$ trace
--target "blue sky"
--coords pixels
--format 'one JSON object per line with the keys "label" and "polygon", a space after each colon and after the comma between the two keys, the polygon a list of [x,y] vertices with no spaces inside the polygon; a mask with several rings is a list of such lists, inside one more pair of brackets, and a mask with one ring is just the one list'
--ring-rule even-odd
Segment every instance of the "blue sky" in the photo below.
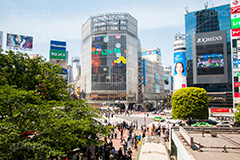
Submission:
{"label": "blue sky", "polygon": [[6,49],[6,33],[12,33],[33,36],[33,51],[28,53],[33,53],[43,55],[48,61],[49,57],[50,40],[59,40],[67,42],[67,49],[69,52],[69,64],[71,64],[71,58],[76,56],[80,57],[81,45],[81,26],[87,21],[90,16],[102,13],[119,12],[127,12],[137,19],[138,23],[138,36],[141,42],[142,48],[149,48],[160,47],[162,54],[162,64],[172,65],[173,61],[173,47],[174,37],[177,32],[185,33],[185,25],[184,18],[186,13],[185,8],[187,7],[189,12],[205,8],[204,7],[204,3],[208,2],[209,7],[222,5],[230,3],[230,0],[159,0],[67,0],[15,0],[1,0],[0,3],[1,8],[0,13],[0,31],[3,31],[4,36],[3,49]]}

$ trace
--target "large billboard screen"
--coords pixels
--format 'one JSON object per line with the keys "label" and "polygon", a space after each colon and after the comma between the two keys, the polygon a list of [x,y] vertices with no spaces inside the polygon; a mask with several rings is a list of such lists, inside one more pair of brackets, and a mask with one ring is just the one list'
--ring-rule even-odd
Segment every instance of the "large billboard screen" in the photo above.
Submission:
{"label": "large billboard screen", "polygon": [[91,55],[92,83],[92,90],[126,90],[126,68],[127,62],[126,57],[127,53],[126,46],[126,36],[124,35],[107,35],[103,36],[100,36],[92,37]]}
{"label": "large billboard screen", "polygon": [[227,57],[226,35],[226,31],[213,31],[215,32],[198,33],[194,35],[193,35],[192,39],[193,47],[193,71],[194,75],[193,76],[194,84],[199,84],[220,83],[226,83],[228,82]]}
{"label": "large billboard screen", "polygon": [[186,52],[177,52],[175,53],[174,54],[174,69],[173,84],[174,82],[173,87],[174,91],[178,90],[178,89],[186,87]]}
{"label": "large billboard screen", "polygon": [[31,50],[33,47],[33,37],[29,36],[19,35],[15,34],[11,34],[7,33],[7,48],[14,49],[27,50],[25,49]]}
{"label": "large billboard screen", "polygon": [[220,74],[224,74],[224,57],[223,48],[223,44],[218,44],[214,45],[198,46],[197,47],[197,56],[196,54],[197,62],[197,75],[211,75]]}

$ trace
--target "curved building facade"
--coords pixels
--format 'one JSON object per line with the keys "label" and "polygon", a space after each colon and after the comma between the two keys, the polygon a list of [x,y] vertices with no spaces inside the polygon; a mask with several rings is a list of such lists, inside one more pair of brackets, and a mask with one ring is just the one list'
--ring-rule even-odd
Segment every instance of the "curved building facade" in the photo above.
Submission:
{"label": "curved building facade", "polygon": [[141,48],[137,33],[137,20],[127,13],[110,13],[108,14],[102,14],[90,17],[82,27],[81,65],[81,92],[85,94],[84,98],[86,99],[96,107],[103,105],[114,104],[123,104],[127,108],[141,102],[142,93],[141,88],[142,72],[141,65]]}

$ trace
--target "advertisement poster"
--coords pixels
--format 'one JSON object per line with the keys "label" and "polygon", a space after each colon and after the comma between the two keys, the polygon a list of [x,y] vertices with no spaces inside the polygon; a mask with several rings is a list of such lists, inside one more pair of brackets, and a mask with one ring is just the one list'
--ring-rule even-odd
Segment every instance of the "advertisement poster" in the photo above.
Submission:
{"label": "advertisement poster", "polygon": [[174,54],[174,69],[173,84],[174,82],[173,87],[174,91],[178,90],[178,89],[186,87],[186,58],[185,53],[187,52],[177,52],[175,53]]}
{"label": "advertisement poster", "polygon": [[32,49],[33,45],[33,37],[29,36],[18,35],[14,34],[8,34],[7,32],[7,46],[8,48],[21,49],[23,50],[28,49]]}
{"label": "advertisement poster", "polygon": [[159,86],[160,82],[160,78],[159,74],[155,73],[155,79],[156,89],[156,93],[160,93],[160,84]]}
{"label": "advertisement poster", "polygon": [[170,90],[170,81],[169,76],[165,75],[167,76],[164,76],[164,90]]}

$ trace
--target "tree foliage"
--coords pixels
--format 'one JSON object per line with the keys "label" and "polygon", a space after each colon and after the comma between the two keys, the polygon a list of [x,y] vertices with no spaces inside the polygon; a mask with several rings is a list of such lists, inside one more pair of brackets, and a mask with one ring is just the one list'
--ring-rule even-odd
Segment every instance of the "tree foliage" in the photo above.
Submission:
{"label": "tree foliage", "polygon": [[[100,118],[98,112],[92,107],[85,104],[85,101],[77,101],[71,100],[67,87],[66,82],[58,74],[61,70],[58,66],[45,62],[41,58],[31,59],[24,54],[19,53],[15,54],[10,51],[8,54],[0,54],[0,56],[3,60],[0,61],[0,113],[0,159],[26,159],[30,158],[35,159],[46,159],[52,156],[61,156],[69,154],[72,150],[81,146],[96,145],[100,145],[99,137],[109,135],[109,129],[98,121]],[[36,133],[32,136],[26,134],[31,131]]]}
{"label": "tree foliage", "polygon": [[240,102],[237,107],[237,113],[236,111],[234,117],[236,122],[240,123]]}
{"label": "tree foliage", "polygon": [[7,54],[0,54],[0,85],[6,85],[4,84],[13,85],[17,87],[17,88],[29,91],[30,90],[35,90],[40,94],[47,100],[62,100],[63,98],[67,98],[68,93],[67,88],[68,87],[66,82],[59,74],[63,70],[58,66],[45,61],[42,57],[35,58],[31,58],[27,55],[19,52],[16,55],[12,50],[8,51],[7,50]]}
{"label": "tree foliage", "polygon": [[183,88],[178,90],[173,94],[172,99],[172,113],[173,118],[188,119],[206,119],[208,116],[208,107],[209,105],[208,100],[208,96],[206,92],[203,88],[191,87],[186,87],[188,88]]}

